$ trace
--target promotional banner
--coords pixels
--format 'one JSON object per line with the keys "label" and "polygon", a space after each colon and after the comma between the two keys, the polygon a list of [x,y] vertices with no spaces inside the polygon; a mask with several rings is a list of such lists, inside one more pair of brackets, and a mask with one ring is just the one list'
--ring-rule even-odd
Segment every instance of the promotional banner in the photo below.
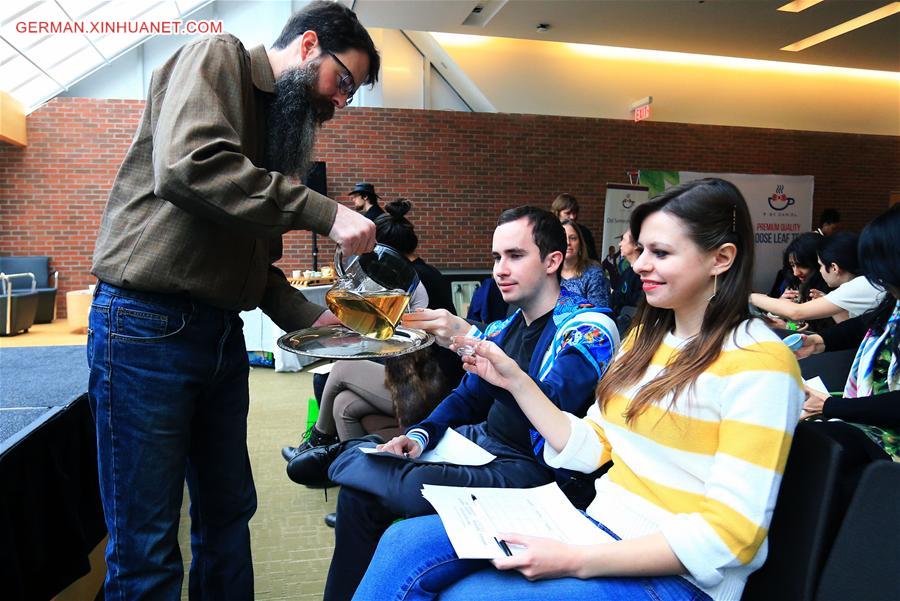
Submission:
{"label": "promotional banner", "polygon": [[648,187],[641,185],[636,185],[608,183],[605,202],[604,217],[601,246],[597,249],[600,256],[605,257],[609,246],[618,246],[619,238],[628,227],[630,216],[634,207],[648,199]]}
{"label": "promotional banner", "polygon": [[791,241],[802,233],[811,231],[814,176],[800,176],[687,172],[677,172],[678,177],[672,177],[676,172],[646,171],[640,170],[640,180],[642,184],[650,184],[651,192],[657,193],[675,184],[709,177],[716,177],[733,183],[740,191],[746,200],[753,223],[755,242],[755,262],[753,276],[753,290],[765,293],[769,291],[777,272],[782,266],[782,253]]}

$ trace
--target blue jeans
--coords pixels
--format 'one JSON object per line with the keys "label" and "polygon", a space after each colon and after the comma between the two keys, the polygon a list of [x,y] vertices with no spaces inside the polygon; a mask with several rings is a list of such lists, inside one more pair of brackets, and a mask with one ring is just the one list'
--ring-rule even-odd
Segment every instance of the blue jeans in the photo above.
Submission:
{"label": "blue jeans", "polygon": [[447,464],[426,464],[405,462],[365,455],[349,447],[337,457],[329,469],[329,477],[341,486],[337,507],[337,524],[335,528],[335,547],[324,593],[324,601],[345,601],[353,595],[368,566],[380,538],[395,518],[432,514],[434,509],[421,495],[422,485],[427,484],[480,487],[534,487],[552,481],[553,471],[535,461],[533,456],[509,446],[488,434],[484,423],[459,427],[459,433],[496,455],[496,459],[483,466],[463,466]]}
{"label": "blue jeans", "polygon": [[89,392],[96,423],[101,494],[109,536],[105,596],[106,600],[179,599],[183,577],[183,567],[177,537],[185,478],[190,494],[192,560],[189,585],[190,599],[253,599],[253,577],[248,523],[256,508],[256,496],[246,444],[246,421],[249,403],[248,380],[249,368],[240,319],[236,313],[191,301],[187,296],[136,292],[101,283],[96,290],[90,315],[87,352],[90,369]]}
{"label": "blue jeans", "polygon": [[438,516],[427,516],[407,520],[394,524],[381,539],[375,556],[353,598],[357,601],[422,600],[439,598],[443,601],[546,601],[554,599],[604,601],[710,601],[708,595],[681,577],[613,577],[582,580],[570,577],[535,581],[529,581],[517,571],[500,571],[495,569],[488,560],[458,559]]}

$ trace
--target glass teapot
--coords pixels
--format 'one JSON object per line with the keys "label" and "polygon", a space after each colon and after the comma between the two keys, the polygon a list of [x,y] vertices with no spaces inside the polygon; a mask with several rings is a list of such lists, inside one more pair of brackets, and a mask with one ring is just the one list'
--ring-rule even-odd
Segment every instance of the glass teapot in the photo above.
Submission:
{"label": "glass teapot", "polygon": [[339,247],[335,253],[336,282],[326,294],[326,304],[341,323],[362,336],[383,340],[391,337],[410,301],[411,295],[419,283],[419,277],[409,260],[393,248],[378,243],[372,252],[350,257],[345,260]]}

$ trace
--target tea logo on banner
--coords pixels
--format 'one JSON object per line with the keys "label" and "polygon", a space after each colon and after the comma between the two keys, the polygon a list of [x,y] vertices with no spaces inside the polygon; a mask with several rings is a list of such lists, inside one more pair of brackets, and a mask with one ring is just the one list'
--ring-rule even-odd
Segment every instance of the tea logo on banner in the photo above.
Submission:
{"label": "tea logo on banner", "polygon": [[771,196],[768,197],[768,205],[774,210],[781,211],[795,203],[795,199],[784,194],[784,184],[777,184],[775,193]]}

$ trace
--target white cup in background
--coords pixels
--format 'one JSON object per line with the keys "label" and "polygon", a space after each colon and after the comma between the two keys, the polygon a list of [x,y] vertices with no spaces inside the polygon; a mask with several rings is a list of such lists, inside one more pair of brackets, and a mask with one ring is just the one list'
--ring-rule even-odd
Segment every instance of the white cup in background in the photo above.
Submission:
{"label": "white cup in background", "polygon": [[88,286],[88,289],[91,294],[94,294],[96,286],[95,284],[92,284]]}
{"label": "white cup in background", "polygon": [[301,278],[302,276],[302,271],[300,270],[293,270],[292,273],[292,278],[297,279]]}

